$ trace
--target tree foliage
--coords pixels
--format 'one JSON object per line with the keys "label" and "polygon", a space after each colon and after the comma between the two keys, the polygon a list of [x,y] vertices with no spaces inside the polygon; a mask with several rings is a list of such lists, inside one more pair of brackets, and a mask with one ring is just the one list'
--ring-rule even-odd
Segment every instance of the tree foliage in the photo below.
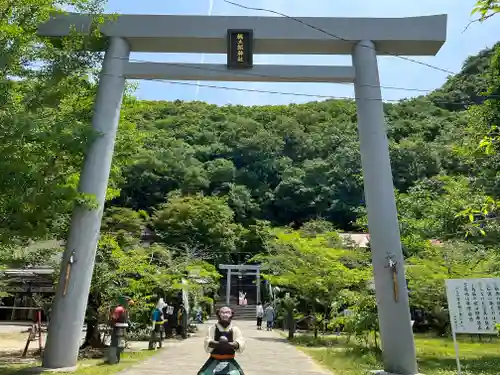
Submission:
{"label": "tree foliage", "polygon": [[[336,248],[341,240],[336,232],[332,232],[312,237],[303,237],[297,232],[277,231],[275,240],[271,242],[271,246],[268,250],[269,254],[257,255],[254,260],[259,261],[266,271],[265,276],[273,284],[283,286],[290,290],[294,290],[299,295],[304,298],[312,305],[319,301],[333,301],[345,289],[351,288],[362,289],[371,276],[371,271],[367,264],[366,253],[362,262],[363,255],[348,250]],[[357,265],[354,269],[353,264]]]}
{"label": "tree foliage", "polygon": [[471,13],[472,15],[477,14],[480,16],[479,20],[482,22],[491,17],[500,11],[500,1],[496,0],[478,0],[475,5]]}
{"label": "tree foliage", "polygon": [[[304,236],[304,232],[288,230],[277,230],[274,238],[268,244],[268,253],[256,256],[253,260],[259,262],[264,270],[264,277],[274,285],[280,286],[293,296],[285,296],[282,300],[283,309],[287,316],[288,325],[292,316],[291,311],[294,304],[293,297],[301,300],[304,308],[312,314],[315,334],[327,320],[327,316],[333,321],[332,317],[349,307],[364,306],[371,300],[372,305],[371,314],[376,313],[373,295],[368,289],[372,276],[370,257],[366,251],[359,249],[345,249],[337,232],[308,233]],[[351,320],[352,326],[348,328],[354,333],[360,331],[359,324],[366,324],[364,315],[368,309],[362,308],[356,316],[359,320],[363,316],[363,322]],[[289,326],[289,335],[293,337],[293,329]]]}

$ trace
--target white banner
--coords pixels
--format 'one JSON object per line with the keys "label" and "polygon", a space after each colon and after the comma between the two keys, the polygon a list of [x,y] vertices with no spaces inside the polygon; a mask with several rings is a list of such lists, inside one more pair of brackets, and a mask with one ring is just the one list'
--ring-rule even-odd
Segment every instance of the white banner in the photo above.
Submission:
{"label": "white banner", "polygon": [[[183,303],[187,313],[189,314],[190,309],[189,302],[189,295],[186,287],[183,287],[182,292],[182,303]],[[187,285],[187,283],[188,283],[186,279],[182,279],[182,284]]]}
{"label": "white banner", "polygon": [[500,323],[500,278],[479,278],[477,279],[450,279],[446,280],[447,297],[451,322],[455,333],[482,334],[497,334],[495,325]]}

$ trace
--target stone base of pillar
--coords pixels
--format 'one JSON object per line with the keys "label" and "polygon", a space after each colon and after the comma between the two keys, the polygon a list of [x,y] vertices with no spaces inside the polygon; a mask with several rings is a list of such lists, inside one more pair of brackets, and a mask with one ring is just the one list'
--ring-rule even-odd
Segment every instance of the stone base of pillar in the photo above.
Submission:
{"label": "stone base of pillar", "polygon": [[[368,372],[370,373],[368,374],[373,375],[402,375],[400,374],[390,373],[383,370],[372,370]],[[416,373],[418,374],[411,374],[414,375],[424,375],[420,373]]]}

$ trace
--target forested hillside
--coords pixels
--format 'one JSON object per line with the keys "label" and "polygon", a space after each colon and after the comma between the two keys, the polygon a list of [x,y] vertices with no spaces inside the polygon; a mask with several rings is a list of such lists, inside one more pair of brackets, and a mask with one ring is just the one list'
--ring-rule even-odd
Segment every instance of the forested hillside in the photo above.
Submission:
{"label": "forested hillside", "polygon": [[[357,137],[355,103],[348,100],[331,100],[300,105],[251,107],[229,105],[221,107],[200,102],[159,102],[139,101],[130,94],[125,99],[109,192],[109,207],[124,207],[148,214],[148,225],[164,242],[175,246],[186,245],[235,252],[252,253],[261,250],[260,232],[269,226],[291,226],[296,228],[311,220],[320,219],[330,221],[336,229],[348,231],[363,231],[364,203],[359,149]],[[471,109],[488,87],[488,72],[493,48],[468,59],[460,73],[449,78],[443,87],[428,95],[385,106],[395,187],[398,193],[403,231],[407,220],[432,218],[420,211],[434,211],[449,198],[455,203],[435,215],[450,216],[451,222],[426,224],[424,237],[447,238],[465,230],[453,216],[467,208],[474,194],[498,195],[497,159],[475,152],[480,140],[470,120]],[[88,129],[95,86],[80,80],[81,89],[78,93],[68,92],[62,99],[50,97],[51,92],[42,95],[57,105],[46,105],[31,93],[36,83],[12,84],[18,97],[23,96],[25,100],[7,103],[3,125],[12,124],[2,143],[2,205],[4,234],[58,236],[65,234],[72,199],[85,199],[74,194],[85,145],[92,136]],[[457,197],[468,202],[456,202]]]}
{"label": "forested hillside", "polygon": [[[350,229],[363,202],[360,156],[357,137],[355,105],[353,101],[332,100],[301,105],[253,107],[235,106],[218,107],[198,102],[177,103],[136,101],[128,103],[124,116],[136,123],[144,138],[143,150],[138,153],[133,164],[124,171],[126,181],[122,186],[121,196],[114,203],[147,210],[165,201],[166,194],[178,189],[184,194],[202,193],[206,195],[227,196],[232,209],[237,213],[237,221],[242,223],[255,219],[265,219],[276,225],[301,224],[313,218],[322,217],[335,223],[339,228]],[[462,113],[450,112],[437,107],[426,97],[397,104],[387,104],[386,109],[391,147],[395,185],[398,190],[405,192],[418,181],[442,173],[458,173],[463,165],[450,146],[464,135],[466,120]]]}
{"label": "forested hillside", "polygon": [[[123,112],[123,123],[135,124],[142,140],[132,162],[124,168],[120,196],[110,203],[152,213],[166,201],[172,215],[181,215],[181,210],[186,210],[183,215],[195,215],[195,210],[212,210],[214,215],[224,219],[224,229],[242,226],[248,229],[259,220],[264,220],[273,226],[291,225],[297,227],[310,220],[320,218],[331,222],[338,229],[349,231],[364,230],[357,223],[364,210],[360,157],[357,137],[355,103],[347,100],[332,100],[301,105],[252,107],[230,106],[219,107],[199,102],[146,102],[129,98]],[[443,87],[429,95],[385,106],[395,187],[401,195],[400,210],[405,213],[410,207],[402,202],[413,202],[423,189],[430,195],[430,189],[442,189],[438,199],[431,198],[421,209],[428,204],[437,205],[451,193],[463,198],[470,197],[477,181],[480,188],[488,186],[488,193],[496,194],[494,165],[489,163],[486,170],[482,156],[471,154],[471,148],[478,146],[476,134],[471,134],[468,109],[487,89],[487,79],[483,73],[488,69],[492,50],[487,50],[465,61],[462,73],[448,79]],[[452,227],[435,229],[430,226],[428,235],[440,238],[460,230],[457,222]],[[463,208],[458,203],[455,211],[448,213],[453,216]],[[172,229],[164,228],[165,236],[171,237]],[[450,186],[461,191],[444,193]],[[127,149],[126,139],[120,142],[122,148]]]}

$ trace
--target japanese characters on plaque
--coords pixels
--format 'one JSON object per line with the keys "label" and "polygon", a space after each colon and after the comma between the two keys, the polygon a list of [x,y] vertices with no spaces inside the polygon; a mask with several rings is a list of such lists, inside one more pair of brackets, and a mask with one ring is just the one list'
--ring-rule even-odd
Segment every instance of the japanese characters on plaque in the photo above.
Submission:
{"label": "japanese characters on plaque", "polygon": [[228,46],[227,47],[227,64],[228,68],[237,68],[241,69],[248,68],[252,68],[253,64],[253,30],[228,30],[227,35]]}
{"label": "japanese characters on plaque", "polygon": [[455,333],[486,334],[496,334],[495,324],[500,324],[500,278],[479,278],[477,279],[452,279],[446,280],[446,288],[450,317]]}

